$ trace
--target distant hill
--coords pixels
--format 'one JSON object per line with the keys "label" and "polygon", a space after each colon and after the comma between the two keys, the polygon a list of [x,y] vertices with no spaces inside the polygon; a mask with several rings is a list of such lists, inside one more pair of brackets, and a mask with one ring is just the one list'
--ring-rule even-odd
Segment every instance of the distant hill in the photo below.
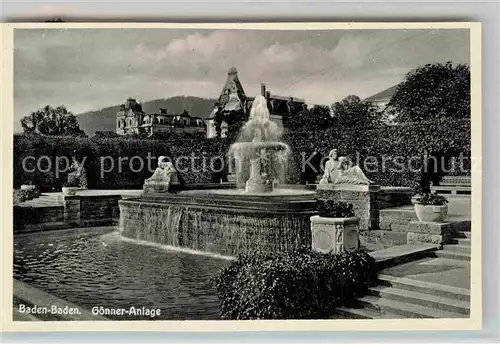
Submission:
{"label": "distant hill", "polygon": [[[177,96],[165,99],[156,99],[142,103],[143,109],[146,113],[158,113],[161,108],[166,108],[171,113],[181,113],[186,109],[191,116],[205,118],[209,116],[214,106],[215,99],[209,99],[187,96]],[[120,104],[108,107],[99,110],[86,112],[77,115],[80,126],[80,128],[84,130],[87,135],[91,136],[97,131],[115,131],[116,127],[116,115],[119,110]]]}

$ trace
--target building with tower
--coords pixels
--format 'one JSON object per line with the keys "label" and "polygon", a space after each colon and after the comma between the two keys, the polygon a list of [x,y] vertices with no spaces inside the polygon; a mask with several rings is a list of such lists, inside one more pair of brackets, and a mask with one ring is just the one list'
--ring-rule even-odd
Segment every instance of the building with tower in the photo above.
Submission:
{"label": "building with tower", "polygon": [[159,133],[206,133],[206,123],[202,118],[191,116],[186,110],[179,114],[169,113],[167,109],[161,108],[158,112],[148,113],[144,112],[141,104],[132,98],[128,98],[126,102],[120,106],[120,110],[117,114],[116,132],[121,135],[134,134],[144,134],[151,135]]}
{"label": "building with tower", "polygon": [[[217,125],[216,121],[217,115],[227,118],[243,116],[246,120],[248,118],[252,104],[254,98],[246,95],[238,76],[237,69],[233,67],[228,70],[227,78],[220,95],[211,113],[207,119],[207,138],[217,137]],[[286,122],[289,117],[294,115],[301,111],[305,105],[305,100],[292,97],[285,97],[271,94],[266,88],[266,84],[261,84],[261,95],[266,97],[271,119],[281,127],[286,128]],[[228,122],[222,121],[220,124],[221,137],[225,137],[228,126]]]}

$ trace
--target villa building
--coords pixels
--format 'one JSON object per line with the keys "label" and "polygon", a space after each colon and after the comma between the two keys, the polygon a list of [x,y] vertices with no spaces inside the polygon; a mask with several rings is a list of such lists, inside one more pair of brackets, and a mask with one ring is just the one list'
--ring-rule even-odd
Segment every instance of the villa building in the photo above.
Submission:
{"label": "villa building", "polygon": [[385,108],[388,104],[392,96],[396,90],[398,85],[395,85],[391,87],[380,92],[365,99],[365,100],[370,101],[374,104],[378,106],[380,110],[385,109]]}
{"label": "villa building", "polygon": [[[254,98],[246,96],[242,85],[239,80],[237,69],[233,67],[229,69],[226,82],[218,99],[211,113],[207,119],[207,138],[217,137],[215,118],[219,112],[229,116],[234,115],[243,115],[246,120],[248,118]],[[267,98],[267,103],[269,108],[271,120],[280,126],[286,128],[286,120],[290,117],[302,110],[306,102],[302,99],[290,97],[286,97],[274,95],[267,91],[265,84],[261,84],[261,95]],[[228,124],[222,121],[221,126],[221,136],[225,138]]]}
{"label": "villa building", "polygon": [[365,101],[369,101],[371,102],[387,115],[387,120],[391,123],[392,123],[393,117],[388,114],[386,110],[386,108],[396,90],[399,85],[397,84],[380,92],[365,99]]}
{"label": "villa building", "polygon": [[170,113],[165,109],[160,109],[159,113],[152,113],[146,114],[143,110],[141,104],[132,98],[128,98],[125,104],[121,105],[120,110],[117,114],[117,119],[116,132],[121,135],[132,134],[146,133],[150,135],[157,133],[173,132],[174,133],[206,133],[206,124],[202,118],[190,116],[187,111],[177,114]]}

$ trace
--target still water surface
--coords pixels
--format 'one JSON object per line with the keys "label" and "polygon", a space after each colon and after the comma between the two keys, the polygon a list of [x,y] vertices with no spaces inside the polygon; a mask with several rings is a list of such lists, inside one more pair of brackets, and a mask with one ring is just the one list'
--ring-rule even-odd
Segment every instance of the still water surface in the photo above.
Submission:
{"label": "still water surface", "polygon": [[[46,292],[90,310],[95,306],[127,308],[133,306],[162,310],[158,320],[201,320],[218,319],[218,301],[211,278],[229,262],[220,259],[165,250],[159,248],[140,245],[120,240],[117,232],[89,235],[73,231],[62,235],[41,236],[27,235],[16,237],[14,241],[14,277]],[[116,320],[147,320],[152,318],[145,316],[123,316],[107,316]]]}

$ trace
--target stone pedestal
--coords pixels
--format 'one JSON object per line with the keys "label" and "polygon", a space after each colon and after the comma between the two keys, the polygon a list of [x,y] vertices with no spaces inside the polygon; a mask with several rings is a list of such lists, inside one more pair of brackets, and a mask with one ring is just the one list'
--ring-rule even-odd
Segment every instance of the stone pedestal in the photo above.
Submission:
{"label": "stone pedestal", "polygon": [[344,251],[352,252],[358,248],[359,244],[359,231],[358,227],[359,223],[359,218],[355,217],[345,218],[328,218],[315,215],[310,218],[311,222],[312,242],[312,249],[318,252],[325,253],[340,253]]}
{"label": "stone pedestal", "polygon": [[329,199],[346,202],[352,204],[354,212],[356,217],[359,217],[359,230],[378,229],[379,218],[378,195],[380,189],[380,185],[363,185],[341,184],[318,184],[316,191],[317,193],[317,197],[321,199]]}

